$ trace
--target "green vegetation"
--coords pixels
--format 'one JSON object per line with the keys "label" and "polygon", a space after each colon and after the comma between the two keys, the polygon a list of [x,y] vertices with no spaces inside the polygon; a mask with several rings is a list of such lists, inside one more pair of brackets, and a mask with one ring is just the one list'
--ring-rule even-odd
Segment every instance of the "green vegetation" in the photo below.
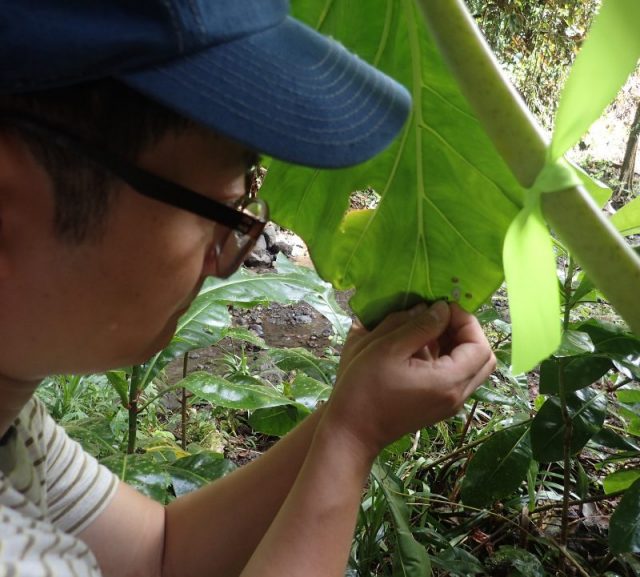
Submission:
{"label": "green vegetation", "polygon": [[[473,29],[460,1],[436,0],[422,2],[431,33],[413,0],[350,2],[335,0],[326,4],[294,2],[296,13],[411,87],[416,105],[407,128],[391,149],[363,166],[341,171],[316,171],[272,162],[263,190],[275,208],[275,220],[294,229],[307,241],[319,273],[339,288],[356,288],[351,306],[371,326],[389,311],[422,299],[447,298],[477,312],[499,360],[498,371],[471,398],[463,415],[395,442],[378,459],[364,494],[349,565],[351,576],[386,575],[625,576],[640,575],[640,400],[640,337],[629,332],[624,321],[638,333],[640,270],[636,235],[640,234],[640,198],[632,199],[608,221],[599,211],[611,192],[561,160],[613,97],[640,57],[640,44],[635,29],[640,16],[637,0],[605,0],[561,97],[550,146],[530,114],[507,85]],[[145,493],[164,503],[232,470],[238,464],[260,453],[329,397],[348,320],[336,303],[332,287],[314,274],[281,259],[276,272],[256,275],[243,269],[227,280],[210,279],[181,321],[171,345],[145,364],[91,377],[57,377],[46,382],[39,392],[50,410],[91,453]],[[594,3],[512,0],[469,0],[470,7],[514,79],[526,78],[525,97],[543,123],[554,114],[558,79],[564,78],[582,40]],[[255,333],[233,324],[229,308],[306,302],[327,318],[335,338],[327,350],[271,347]],[[219,350],[209,368],[188,372],[189,352],[216,344]],[[376,208],[346,212],[353,190],[376,191]],[[170,377],[167,369],[183,362],[182,377]],[[607,52],[613,33],[619,40],[616,54]],[[506,271],[510,312],[501,284]],[[543,42],[537,34],[552,32]]]}

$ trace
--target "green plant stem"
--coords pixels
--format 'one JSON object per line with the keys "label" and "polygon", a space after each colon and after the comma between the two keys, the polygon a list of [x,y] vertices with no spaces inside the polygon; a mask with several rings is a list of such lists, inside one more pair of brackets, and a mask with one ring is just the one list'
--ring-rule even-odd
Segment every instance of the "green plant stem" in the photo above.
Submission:
{"label": "green plant stem", "polygon": [[[564,479],[563,502],[561,521],[561,532],[560,541],[563,546],[567,544],[569,521],[568,516],[571,485],[571,470],[572,466],[571,451],[571,444],[573,429],[573,423],[568,411],[567,400],[567,393],[565,384],[565,373],[566,363],[563,357],[559,364],[559,395],[561,403],[561,413],[565,428],[563,443]],[[563,287],[564,295],[563,331],[568,331],[570,320],[573,277],[575,270],[574,260],[570,256]]]}
{"label": "green plant stem", "polygon": [[[528,188],[533,184],[545,163],[548,145],[542,131],[522,100],[503,74],[493,54],[478,29],[462,0],[418,0],[426,19],[428,28],[463,92],[496,148],[522,186]],[[603,293],[636,334],[640,334],[640,309],[637,305],[637,288],[640,284],[640,259],[604,216],[583,187],[579,186],[556,192],[542,194],[542,208],[545,218],[594,283]]]}

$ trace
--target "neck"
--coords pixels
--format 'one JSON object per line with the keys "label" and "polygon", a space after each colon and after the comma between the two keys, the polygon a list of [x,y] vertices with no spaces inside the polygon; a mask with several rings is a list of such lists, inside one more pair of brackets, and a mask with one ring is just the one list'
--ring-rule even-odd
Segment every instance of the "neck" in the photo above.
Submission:
{"label": "neck", "polygon": [[29,400],[33,394],[40,381],[23,381],[12,379],[0,374],[0,438],[5,434],[15,420],[20,411]]}

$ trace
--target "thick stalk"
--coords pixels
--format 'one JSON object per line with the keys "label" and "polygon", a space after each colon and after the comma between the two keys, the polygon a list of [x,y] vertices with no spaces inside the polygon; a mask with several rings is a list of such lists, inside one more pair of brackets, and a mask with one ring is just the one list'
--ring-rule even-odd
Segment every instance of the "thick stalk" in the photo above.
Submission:
{"label": "thick stalk", "polygon": [[[565,430],[563,442],[564,480],[563,502],[561,520],[561,530],[560,541],[561,545],[566,546],[568,538],[568,518],[571,482],[571,469],[572,465],[571,452],[571,445],[573,430],[573,423],[568,411],[566,383],[565,380],[565,370],[566,362],[565,358],[561,358],[559,364],[559,395],[561,403],[561,412]],[[568,331],[570,320],[572,289],[573,277],[575,270],[573,259],[569,258],[563,289],[564,297],[563,331]]]}
{"label": "thick stalk", "polygon": [[[498,151],[523,187],[531,187],[545,162],[547,143],[541,129],[509,82],[504,76],[496,60],[467,10],[462,0],[417,0],[424,14],[430,31],[459,86]],[[589,276],[635,333],[640,334],[640,309],[637,305],[637,288],[640,284],[640,259],[613,228],[583,187],[579,186],[565,190],[542,195],[542,208],[547,221]]]}

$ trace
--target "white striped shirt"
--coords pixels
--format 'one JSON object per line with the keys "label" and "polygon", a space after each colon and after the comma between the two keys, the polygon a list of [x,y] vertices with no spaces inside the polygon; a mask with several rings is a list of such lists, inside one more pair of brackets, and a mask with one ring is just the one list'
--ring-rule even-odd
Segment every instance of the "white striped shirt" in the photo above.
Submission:
{"label": "white striped shirt", "polygon": [[99,577],[100,573],[95,557],[84,543],[75,537],[101,513],[115,493],[118,482],[117,477],[100,465],[75,442],[68,437],[63,429],[55,423],[38,400],[32,398],[23,409],[14,424],[0,442],[0,577]]}

